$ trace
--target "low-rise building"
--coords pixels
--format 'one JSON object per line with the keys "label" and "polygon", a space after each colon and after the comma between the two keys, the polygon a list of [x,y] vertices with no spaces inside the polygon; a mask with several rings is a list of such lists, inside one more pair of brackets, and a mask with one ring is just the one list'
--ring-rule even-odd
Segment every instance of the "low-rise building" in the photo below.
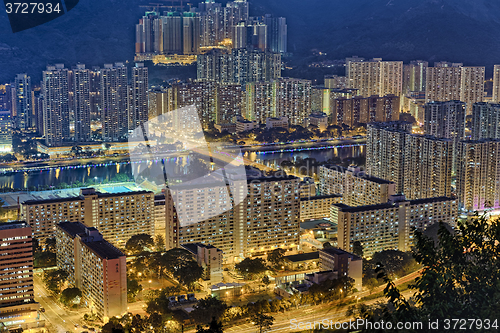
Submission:
{"label": "low-rise building", "polygon": [[363,261],[361,257],[337,248],[326,248],[319,251],[320,267],[323,271],[334,271],[338,272],[338,278],[346,276],[354,279],[354,288],[361,290],[362,288],[362,273]]}
{"label": "low-rise building", "polygon": [[258,123],[253,121],[243,120],[245,119],[241,119],[236,122],[236,132],[238,133],[252,130],[258,126]]}
{"label": "low-rise building", "polygon": [[225,131],[226,131],[232,134],[236,132],[236,123],[223,123],[221,124],[215,124],[214,127],[221,133]]}
{"label": "low-rise building", "polygon": [[211,284],[216,284],[223,281],[223,251],[213,246],[208,244],[196,243],[191,243],[189,244],[183,244],[182,247],[191,253],[196,261],[197,261],[198,265],[204,269],[203,280],[209,280]]}
{"label": "low-rise building", "polygon": [[414,232],[413,228],[424,230],[435,223],[444,222],[454,227],[458,213],[458,204],[455,198],[444,197],[415,200],[406,200],[403,196],[397,197],[393,196],[388,203],[374,205],[353,207],[342,204],[333,204],[331,210],[331,221],[338,224],[338,247],[344,250],[351,251],[354,242],[359,241],[363,247],[363,252],[366,257],[371,257],[374,253],[391,249],[397,249],[403,251],[409,251],[413,242]]}
{"label": "low-rise building", "polygon": [[266,118],[266,127],[267,129],[278,128],[285,128],[287,129],[289,125],[288,117],[285,116],[281,117],[277,117],[279,118],[271,117]]}
{"label": "low-rise building", "polygon": [[83,224],[78,222],[64,222],[57,225],[56,236],[56,259],[58,268],[69,272],[69,284],[81,290],[84,304],[97,314],[100,319],[106,322],[112,317],[124,315],[127,311],[127,284],[126,255],[106,241],[100,233],[94,227],[87,227]]}
{"label": "low-rise building", "polygon": [[318,267],[319,259],[319,251],[304,253],[286,256],[283,257],[284,266],[289,269],[295,270],[298,269],[314,269]]}
{"label": "low-rise building", "polygon": [[306,128],[310,125],[312,125],[316,127],[321,131],[327,130],[328,126],[328,115],[324,113],[311,113],[308,118],[306,118],[304,125]]}

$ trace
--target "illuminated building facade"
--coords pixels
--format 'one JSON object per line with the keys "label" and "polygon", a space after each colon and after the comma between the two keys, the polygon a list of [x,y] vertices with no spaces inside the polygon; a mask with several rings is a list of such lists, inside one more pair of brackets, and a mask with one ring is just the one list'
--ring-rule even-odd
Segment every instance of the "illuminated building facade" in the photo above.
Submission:
{"label": "illuminated building facade", "polygon": [[472,129],[471,127],[472,134],[471,136],[473,140],[478,140],[483,139],[494,138],[492,139],[500,138],[500,104],[493,104],[487,103],[481,102],[483,103],[476,103],[473,105],[472,116]]}
{"label": "illuminated building facade", "polygon": [[26,131],[34,127],[33,107],[32,92],[31,81],[31,77],[26,74],[18,74],[15,78],[14,86],[15,92],[15,99],[12,104],[14,106],[13,111],[14,116],[15,114],[15,127],[23,131]]}
{"label": "illuminated building facade", "polygon": [[438,62],[434,64],[434,67],[428,67],[426,77],[426,102],[439,102],[455,100],[460,100],[461,96],[461,86],[462,82],[461,77],[463,64],[459,63]]}
{"label": "illuminated building facade", "polygon": [[332,204],[330,220],[338,225],[338,247],[347,251],[352,251],[354,242],[358,241],[362,244],[364,256],[370,257],[375,253],[385,250],[396,249],[402,251],[409,251],[413,243],[414,229],[424,230],[435,223],[444,222],[454,227],[456,223],[455,219],[458,213],[457,201],[453,198],[444,197],[416,200],[407,200],[402,197],[393,197],[389,203],[368,206],[352,207],[342,204]]}
{"label": "illuminated building facade", "polygon": [[11,112],[8,110],[4,110],[0,109],[0,152],[3,153],[12,151],[12,123]]}
{"label": "illuminated building facade", "polygon": [[[198,243],[209,244],[222,250],[225,262],[234,262],[253,255],[259,255],[279,247],[289,250],[296,249],[299,244],[299,230],[300,198],[299,179],[292,176],[284,177],[266,177],[248,178],[248,195],[243,202],[231,209],[231,198],[227,191],[227,187],[207,184],[199,184],[193,187],[187,187],[176,193],[176,206],[171,195],[166,196],[166,231],[167,249],[175,247],[188,243]],[[209,210],[213,203],[209,205],[209,201],[214,202],[217,207],[227,207],[227,211],[214,217],[208,217],[202,222],[181,225],[178,219],[176,207],[182,209],[192,209],[210,214]]]}
{"label": "illuminated building facade", "polygon": [[472,114],[473,103],[483,102],[484,93],[485,67],[462,67],[461,77],[461,81],[460,100],[466,104],[466,114],[468,115]]}
{"label": "illuminated building facade", "polygon": [[[34,328],[38,326],[37,322],[40,318],[38,312],[39,304],[35,302],[34,295],[33,272],[33,257],[32,236],[31,227],[26,223],[21,221],[0,223],[0,265],[2,268],[0,272],[0,325],[3,329]],[[43,319],[39,322],[43,323]]]}
{"label": "illuminated building facade", "polygon": [[407,198],[411,200],[422,199],[437,197],[447,197],[451,196],[451,176],[453,156],[453,141],[449,139],[442,139],[429,136],[415,135],[408,135],[405,137],[404,160],[404,187],[403,192]]}
{"label": "illuminated building facade", "polygon": [[500,140],[494,139],[482,139],[484,140],[464,141],[458,142],[457,173],[457,195],[460,208],[468,212],[477,211],[483,211],[486,209],[500,209]]}
{"label": "illuminated building facade", "polygon": [[42,73],[42,92],[44,96],[43,103],[43,114],[45,141],[48,146],[60,146],[63,142],[71,140],[70,135],[69,87],[68,83],[69,79],[69,71],[61,64],[54,66],[47,66],[47,70]]}
{"label": "illuminated building facade", "polygon": [[369,61],[365,61],[361,58],[348,60],[346,64],[349,68],[347,72],[348,76],[348,82],[350,88],[358,89],[358,95],[365,97],[369,97],[373,95],[385,96],[386,95],[391,95],[402,96],[403,62],[399,61],[384,61],[380,58],[375,58]]}
{"label": "illuminated building facade", "polygon": [[396,193],[403,193],[404,167],[404,158],[405,136],[411,132],[412,124],[407,122],[397,121],[399,122],[375,123],[368,124],[367,129],[366,162],[366,173],[372,176],[394,182],[396,185]]}
{"label": "illuminated building facade", "polygon": [[347,168],[334,165],[327,166],[321,166],[319,171],[320,187],[321,194],[326,195],[338,194],[342,196],[342,203],[351,206],[362,206],[389,202],[389,197],[396,194],[394,182],[370,176],[361,171],[360,167],[354,166]]}
{"label": "illuminated building facade", "polygon": [[34,236],[42,242],[54,236],[57,224],[63,222],[83,222],[86,226],[97,228],[103,235],[106,240],[118,247],[124,248],[126,241],[134,235],[143,233],[145,234],[154,235],[154,196],[152,192],[144,191],[120,193],[99,193],[92,188],[80,189],[80,196],[76,197],[48,199],[44,200],[31,200],[21,203],[21,214],[28,224],[32,226]]}
{"label": "illuminated building facade", "polygon": [[122,63],[116,63],[115,65],[105,64],[103,69],[100,70],[100,85],[101,107],[102,137],[103,141],[119,141],[127,137],[129,125],[129,103],[128,74],[127,67]]}
{"label": "illuminated building facade", "polygon": [[100,233],[94,227],[87,227],[83,224],[78,222],[64,222],[58,224],[55,234],[56,242],[56,259],[58,268],[67,271],[69,275],[69,284],[73,287],[79,288],[82,293],[82,303],[93,311],[101,321],[106,323],[111,318],[116,316],[120,317],[127,313],[127,282],[126,255],[106,241]]}
{"label": "illuminated building facade", "polygon": [[493,103],[500,103],[500,65],[494,65],[493,78],[493,84],[492,99]]}
{"label": "illuminated building facade", "polygon": [[73,107],[75,119],[75,142],[87,142],[91,141],[91,113],[90,109],[91,107],[90,94],[91,88],[90,83],[90,70],[85,68],[85,65],[77,65],[77,67],[72,70],[73,74]]}

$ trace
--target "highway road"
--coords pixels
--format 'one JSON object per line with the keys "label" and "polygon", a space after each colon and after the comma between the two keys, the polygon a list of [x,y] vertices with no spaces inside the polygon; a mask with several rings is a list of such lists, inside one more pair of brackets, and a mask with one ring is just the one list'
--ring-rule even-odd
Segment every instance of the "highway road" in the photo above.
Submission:
{"label": "highway road", "polygon": [[[81,319],[88,310],[86,309],[81,309],[77,311],[68,311],[59,305],[54,299],[54,298],[45,287],[39,274],[34,274],[34,283],[35,301],[39,302],[41,306],[45,309],[45,312],[41,313],[41,317],[46,320],[46,325],[51,324],[50,332],[64,333],[68,331],[71,332],[80,332],[84,329],[80,328],[82,324]],[[79,324],[79,328],[75,328],[75,324]]]}
{"label": "highway road", "polygon": [[[312,306],[303,306],[298,309],[294,309],[283,313],[274,313],[270,314],[275,318],[274,324],[269,332],[287,332],[302,331],[306,328],[298,329],[294,329],[293,323],[297,324],[301,322],[305,324],[309,323],[325,321],[340,322],[348,321],[350,319],[345,316],[348,306],[338,307],[335,301]],[[257,328],[248,320],[241,324],[230,327],[224,329],[225,332],[232,333],[253,333],[258,332]],[[397,286],[413,280],[421,274],[420,270],[393,281]],[[378,298],[361,303],[369,305],[375,304],[377,302],[386,302],[385,295]],[[369,295],[369,292],[359,292],[348,297],[352,299],[359,298]],[[407,299],[413,294],[413,291],[409,290],[402,293]],[[387,286],[385,284],[375,289],[373,293],[382,291]],[[186,332],[195,332],[194,330]],[[292,319],[296,321],[291,322]]]}

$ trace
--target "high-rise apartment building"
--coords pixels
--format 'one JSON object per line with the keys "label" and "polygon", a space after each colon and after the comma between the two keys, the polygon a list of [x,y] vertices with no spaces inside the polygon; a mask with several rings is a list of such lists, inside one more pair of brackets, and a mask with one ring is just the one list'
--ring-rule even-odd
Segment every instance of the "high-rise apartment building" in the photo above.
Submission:
{"label": "high-rise apartment building", "polygon": [[15,92],[15,99],[12,103],[14,107],[13,109],[15,116],[15,127],[23,131],[26,131],[34,127],[33,106],[32,96],[31,77],[26,74],[18,74],[15,78],[14,86]]}
{"label": "high-rise apartment building", "polygon": [[270,52],[281,53],[287,53],[287,27],[286,18],[282,17],[274,17],[271,15],[265,15],[264,22],[267,27],[267,41]]}
{"label": "high-rise apartment building", "polygon": [[367,129],[366,162],[366,173],[372,176],[394,182],[396,185],[396,193],[402,193],[404,184],[404,156],[405,138],[407,134],[411,132],[412,123],[397,121],[399,122],[377,123],[372,123],[368,124]]}
{"label": "high-rise apartment building", "polygon": [[473,140],[476,140],[492,138],[493,139],[500,138],[500,104],[493,104],[481,102],[482,103],[475,103],[473,106],[472,117],[472,121],[471,136]]}
{"label": "high-rise apartment building", "polygon": [[101,106],[102,138],[105,141],[119,141],[127,138],[128,128],[128,112],[129,108],[128,77],[127,67],[122,63],[116,63],[115,65],[107,64],[100,70]]}
{"label": "high-rise apartment building", "polygon": [[116,63],[115,65],[105,64],[103,69],[100,70],[100,85],[101,107],[102,137],[103,141],[119,141],[125,139],[127,136],[129,125],[129,103],[128,80],[128,71],[126,66],[122,63]]}
{"label": "high-rise apartment building", "polygon": [[142,125],[148,121],[148,112],[149,114],[148,105],[148,68],[144,67],[144,63],[137,63],[132,69],[132,95],[131,97],[132,103],[130,106],[130,113],[129,120],[130,130],[133,130],[138,127]]}
{"label": "high-rise apartment building", "polygon": [[347,72],[349,85],[350,88],[358,89],[358,95],[365,97],[369,97],[373,95],[383,96],[393,94],[391,95],[401,96],[402,92],[403,70],[403,62],[399,61],[383,61],[379,58],[375,58],[369,61],[365,61],[361,59],[348,58],[345,64],[349,67]]}
{"label": "high-rise apartment building", "polygon": [[492,99],[493,103],[500,103],[500,65],[494,65],[493,78],[493,82]]}
{"label": "high-rise apartment building", "polygon": [[91,131],[90,94],[91,88],[90,83],[90,70],[85,68],[85,65],[78,65],[73,71],[73,98],[75,125],[75,142],[87,142],[91,141]]}
{"label": "high-rise apartment building", "polygon": [[60,145],[65,141],[70,141],[70,128],[69,124],[70,120],[69,103],[69,74],[62,64],[54,66],[47,66],[47,70],[43,71],[42,78],[43,110],[44,129],[45,141],[48,146],[56,146]]}
{"label": "high-rise apartment building", "polygon": [[344,89],[348,88],[348,79],[346,76],[332,75],[325,75],[324,80],[324,85],[326,88],[333,89]]}
{"label": "high-rise apartment building", "polygon": [[[296,249],[299,244],[299,226],[300,198],[299,179],[293,176],[275,177],[262,177],[248,178],[248,196],[239,204],[234,207],[231,206],[232,198],[228,193],[226,186],[206,184],[176,189],[175,196],[176,200],[175,205],[171,194],[166,196],[166,238],[167,249],[189,243],[201,243],[213,245],[223,251],[225,262],[231,262],[238,261],[249,256],[261,254],[276,248]],[[189,216],[190,208],[207,215],[205,220],[197,223],[186,221],[179,222],[178,216]],[[225,212],[216,216],[210,216],[210,208],[215,207],[226,207]],[[176,211],[180,209],[188,210],[180,214]]]}
{"label": "high-rise apartment building", "polygon": [[247,0],[237,0],[232,2],[227,2],[226,7],[224,7],[223,15],[224,15],[223,21],[224,27],[224,38],[230,39],[234,39],[233,31],[234,33],[233,27],[237,26],[241,22],[245,23],[249,18],[249,8]]}
{"label": "high-rise apartment building", "polygon": [[78,288],[82,291],[82,302],[104,322],[108,322],[110,318],[123,316],[127,312],[127,282],[126,255],[106,241],[100,233],[93,227],[88,227],[78,222],[63,222],[58,224],[55,232],[56,244],[56,259],[58,268],[69,272],[69,285]]}
{"label": "high-rise apartment building", "polygon": [[[459,141],[465,139],[466,104],[460,101],[448,101],[446,102],[430,102],[425,105],[424,128],[425,134],[440,138],[444,138],[451,139],[453,142],[455,148]],[[453,159],[453,170],[456,166],[456,156]],[[454,151],[456,154],[456,150],[454,147]]]}
{"label": "high-rise apartment building", "polygon": [[32,235],[31,228],[26,222],[19,221],[0,224],[0,269],[0,326],[4,329],[16,329],[20,328],[24,329],[35,328],[38,326],[37,321],[40,319],[38,314],[39,304],[35,302],[34,295],[33,272],[33,258]]}
{"label": "high-rise apartment building", "polygon": [[[188,55],[195,54],[199,54],[201,41],[200,38],[200,18],[194,13],[189,12],[185,12],[182,18],[183,28],[182,32],[183,44],[183,54]],[[165,34],[170,32],[165,29],[164,35]]]}
{"label": "high-rise apartment building", "polygon": [[400,97],[395,95],[388,95],[383,97],[375,96],[365,97],[357,96],[350,98],[339,98],[333,101],[333,108],[329,118],[332,124],[341,126],[343,124],[353,127],[358,125],[360,123],[378,122],[395,121],[399,120],[400,108]]}
{"label": "high-rise apartment building", "polygon": [[484,93],[485,67],[462,67],[461,79],[460,100],[466,104],[466,114],[469,115],[472,113],[473,104],[479,102],[483,102]]}
{"label": "high-rise apartment building", "polygon": [[359,241],[363,247],[363,255],[370,258],[374,253],[386,250],[396,249],[402,251],[409,251],[413,243],[414,228],[424,230],[434,224],[441,222],[447,223],[453,227],[456,223],[455,219],[458,214],[457,201],[453,198],[444,197],[416,200],[407,200],[403,197],[395,197],[388,203],[368,206],[352,207],[342,204],[332,204],[330,220],[338,225],[338,247],[347,251],[352,251],[354,242]]}
{"label": "high-rise apartment building", "polygon": [[390,197],[396,193],[395,183],[371,176],[361,171],[359,167],[353,165],[347,168],[334,165],[321,166],[319,170],[320,188],[320,193],[324,195],[331,195],[333,194],[342,195],[342,203],[351,206],[363,206],[384,203],[388,202]]}
{"label": "high-rise apartment building", "polygon": [[101,193],[92,188],[80,189],[80,195],[76,197],[60,198],[41,200],[29,200],[21,203],[21,214],[26,221],[33,229],[33,236],[42,242],[53,237],[57,224],[63,222],[81,222],[90,227],[95,227],[103,234],[105,239],[116,246],[123,248],[127,240],[134,235],[144,233],[154,236],[154,196],[152,192],[145,191],[118,193]]}
{"label": "high-rise apartment building", "polygon": [[262,123],[266,122],[266,119],[276,117],[277,109],[278,81],[265,82],[252,82],[246,84],[244,99],[244,111],[242,114],[245,119]]}
{"label": "high-rise apartment building", "polygon": [[449,139],[439,139],[431,136],[413,135],[407,135],[405,139],[404,158],[404,187],[403,192],[408,200],[412,200],[439,197],[447,197],[451,196],[451,175],[453,156],[453,141]]}
{"label": "high-rise apartment building", "polygon": [[287,117],[292,125],[302,125],[311,112],[311,81],[309,80],[289,78],[282,78],[278,80],[277,95],[277,117]]}
{"label": "high-rise apartment building", "polygon": [[460,208],[468,212],[477,211],[483,211],[486,209],[496,209],[500,208],[500,140],[494,139],[482,139],[484,140],[466,141],[460,141],[458,145],[457,170],[457,195]]}
{"label": "high-rise apartment building", "polygon": [[316,220],[329,218],[331,205],[335,203],[342,203],[342,195],[331,194],[333,195],[307,196],[301,196],[300,203],[300,221],[302,222],[312,220]]}
{"label": "high-rise apartment building", "polygon": [[425,92],[426,88],[426,81],[428,65],[428,62],[420,60],[415,60],[417,61],[412,61],[408,64],[404,65],[403,70],[404,73],[403,78],[403,94],[407,95],[411,92]]}
{"label": "high-rise apartment building", "polygon": [[8,110],[4,110],[0,109],[0,152],[3,153],[8,152],[12,152],[12,121],[11,112]]}
{"label": "high-rise apartment building", "polygon": [[244,48],[234,49],[230,52],[216,49],[210,51],[197,57],[197,79],[207,81],[216,81],[220,83],[233,83],[244,84],[248,82],[270,81],[281,77],[281,54],[252,48]]}
{"label": "high-rise apartment building", "polygon": [[463,64],[457,63],[438,62],[434,64],[434,67],[427,67],[426,84],[426,99],[428,102],[439,101],[461,100],[461,84],[462,82],[461,77]]}

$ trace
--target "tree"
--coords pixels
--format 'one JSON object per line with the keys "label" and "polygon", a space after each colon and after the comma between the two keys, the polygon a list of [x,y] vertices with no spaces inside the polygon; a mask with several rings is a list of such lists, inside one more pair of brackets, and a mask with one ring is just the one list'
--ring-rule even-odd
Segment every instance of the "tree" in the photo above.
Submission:
{"label": "tree", "polygon": [[376,278],[372,277],[367,280],[367,281],[362,284],[366,287],[367,287],[371,295],[373,291],[379,284]]}
{"label": "tree", "polygon": [[267,315],[263,313],[259,313],[252,316],[252,320],[255,326],[259,329],[259,333],[261,333],[271,329],[271,328],[274,323],[275,318],[271,316]]}
{"label": "tree", "polygon": [[156,236],[155,237],[155,250],[159,252],[164,251],[165,249],[165,241],[163,236],[162,235],[158,235]]}
{"label": "tree", "polygon": [[150,235],[146,234],[139,234],[131,237],[126,243],[125,248],[129,253],[134,254],[138,254],[145,251],[148,247],[148,249],[152,249],[153,248],[155,244],[153,239]]}
{"label": "tree", "polygon": [[252,279],[255,275],[259,275],[267,270],[267,266],[265,264],[263,259],[261,258],[257,258],[253,259],[249,258],[245,258],[244,260],[239,263],[235,265],[236,270],[237,270],[242,274]]}
{"label": "tree", "polygon": [[201,324],[207,324],[210,318],[214,319],[219,322],[228,307],[226,303],[223,301],[211,296],[207,296],[207,297],[200,300],[194,307],[194,310],[190,314],[196,323]]}
{"label": "tree", "polygon": [[439,246],[435,245],[433,240],[419,231],[415,231],[415,245],[414,256],[417,262],[423,266],[422,274],[411,287],[414,291],[415,305],[403,297],[398,289],[384,271],[383,264],[378,269],[378,274],[387,284],[384,292],[388,300],[388,304],[381,307],[378,312],[359,314],[372,321],[381,319],[393,322],[404,320],[408,322],[441,320],[440,322],[450,318],[497,318],[500,311],[500,264],[498,257],[500,250],[500,226],[499,219],[490,221],[484,216],[476,215],[465,222],[459,221],[455,233],[451,233],[442,224],[439,233]]}
{"label": "tree", "polygon": [[330,242],[326,242],[324,243],[323,244],[323,249],[332,248],[333,248],[333,247]]}
{"label": "tree", "polygon": [[262,279],[262,283],[266,286],[266,290],[268,286],[271,282],[271,281],[268,275],[265,275]]}
{"label": "tree", "polygon": [[55,253],[56,251],[56,239],[54,238],[47,238],[45,242],[45,250],[50,252]]}
{"label": "tree", "polygon": [[181,283],[191,288],[195,282],[201,278],[203,274],[203,270],[193,258],[190,252],[183,249],[172,249],[163,254],[161,259],[162,265],[164,265],[165,269],[172,273],[173,276]]}
{"label": "tree", "polygon": [[267,259],[274,267],[278,267],[282,266],[283,262],[284,255],[286,251],[284,249],[280,248],[276,248],[269,253]]}
{"label": "tree", "polygon": [[353,254],[355,254],[361,257],[363,257],[363,247],[360,241],[355,241],[353,244]]}
{"label": "tree", "polygon": [[61,269],[59,269],[55,270],[45,271],[43,277],[43,281],[46,285],[48,289],[54,293],[59,293],[61,288],[66,282],[69,275],[67,272]]}
{"label": "tree", "polygon": [[69,305],[74,302],[78,299],[82,297],[82,293],[80,289],[78,288],[67,288],[62,291],[60,299],[63,304]]}
{"label": "tree", "polygon": [[150,315],[147,321],[151,328],[152,327],[154,331],[155,332],[161,332],[163,327],[163,319],[161,315],[157,313],[154,313]]}
{"label": "tree", "polygon": [[138,293],[143,290],[143,286],[135,279],[128,278],[127,281],[127,294],[129,301],[129,302],[134,300]]}
{"label": "tree", "polygon": [[216,320],[215,317],[213,317],[211,322],[209,323],[207,328],[206,329],[201,325],[197,325],[197,329],[196,333],[223,333],[223,327],[222,323]]}

